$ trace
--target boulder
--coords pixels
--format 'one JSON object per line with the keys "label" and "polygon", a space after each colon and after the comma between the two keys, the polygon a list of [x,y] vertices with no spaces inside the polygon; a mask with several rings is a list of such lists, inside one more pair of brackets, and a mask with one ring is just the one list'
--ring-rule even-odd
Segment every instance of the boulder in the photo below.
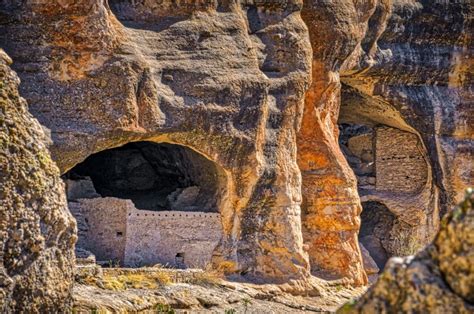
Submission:
{"label": "boulder", "polygon": [[75,222],[67,208],[63,184],[59,176],[59,170],[51,159],[47,146],[48,139],[38,121],[28,112],[25,100],[18,93],[19,79],[10,68],[11,60],[0,48],[0,234],[0,313],[16,313],[20,312],[37,313],[66,312],[70,311],[74,264],[74,245],[76,241],[76,234]]}
{"label": "boulder", "polygon": [[389,260],[383,272],[374,286],[354,305],[349,304],[342,307],[339,312],[364,313],[472,313],[474,308],[474,194],[471,190],[463,202],[443,219],[440,230],[434,242],[423,251],[414,256],[402,258],[393,258]]}
{"label": "boulder", "polygon": [[101,197],[101,195],[97,193],[95,189],[92,181],[89,176],[84,178],[75,180],[67,179],[65,181],[66,189],[66,193],[68,201],[76,200],[83,198],[94,198]]}
{"label": "boulder", "polygon": [[364,246],[363,244],[359,242],[359,244],[363,260],[364,269],[367,275],[369,275],[378,274],[380,270],[377,264],[371,256],[369,252]]}

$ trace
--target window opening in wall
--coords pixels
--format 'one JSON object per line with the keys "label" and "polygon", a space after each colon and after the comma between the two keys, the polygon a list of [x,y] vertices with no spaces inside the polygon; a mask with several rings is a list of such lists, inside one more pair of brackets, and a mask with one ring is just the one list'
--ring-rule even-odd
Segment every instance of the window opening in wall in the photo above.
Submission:
{"label": "window opening in wall", "polygon": [[175,261],[177,268],[186,268],[184,257],[184,253],[182,252],[178,252],[175,257]]}

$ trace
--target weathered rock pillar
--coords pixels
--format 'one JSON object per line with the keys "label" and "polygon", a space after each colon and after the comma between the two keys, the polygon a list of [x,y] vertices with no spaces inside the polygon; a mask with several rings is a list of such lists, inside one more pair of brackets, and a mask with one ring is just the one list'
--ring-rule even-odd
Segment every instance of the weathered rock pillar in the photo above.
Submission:
{"label": "weathered rock pillar", "polygon": [[357,183],[354,175],[341,152],[338,143],[337,118],[340,100],[340,85],[337,73],[325,71],[318,62],[313,62],[313,86],[307,94],[302,126],[298,136],[298,162],[302,175],[303,211],[302,217],[304,242],[308,245],[308,250],[311,266],[313,272],[322,271],[350,279],[355,284],[365,284],[367,280],[363,267],[357,237],[360,224],[360,217],[361,207],[357,191]]}

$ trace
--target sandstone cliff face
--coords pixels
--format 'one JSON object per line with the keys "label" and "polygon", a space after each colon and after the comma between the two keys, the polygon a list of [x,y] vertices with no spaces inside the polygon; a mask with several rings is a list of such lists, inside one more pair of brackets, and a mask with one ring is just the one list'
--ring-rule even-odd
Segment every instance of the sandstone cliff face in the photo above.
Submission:
{"label": "sandstone cliff face", "polygon": [[[28,100],[32,114],[51,132],[53,143],[49,149],[63,174],[92,154],[138,141],[176,144],[199,153],[219,168],[224,178],[218,187],[223,236],[212,258],[216,268],[225,264],[230,274],[258,281],[283,282],[308,278],[310,273],[341,277],[356,285],[367,284],[358,238],[363,204],[366,217],[372,217],[369,208],[387,208],[390,227],[368,235],[372,240],[384,232],[389,236],[377,240],[388,255],[410,255],[431,241],[438,227],[439,216],[459,198],[459,192],[473,183],[472,166],[473,142],[471,28],[471,5],[404,0],[336,1],[297,0],[271,1],[179,1],[83,0],[27,1],[5,0],[0,2],[0,46],[10,54],[22,82],[19,92]],[[350,143],[359,140],[374,148],[371,154],[363,153],[340,151],[339,132]],[[397,167],[397,159],[409,166]],[[396,145],[405,146],[400,155]],[[364,129],[363,135],[351,131]]]}
{"label": "sandstone cliff face", "polygon": [[[424,1],[311,1],[304,1],[302,16],[308,26],[313,50],[313,83],[307,95],[302,127],[298,135],[298,161],[303,180],[303,235],[308,246],[312,270],[320,269],[364,283],[364,279],[356,236],[359,225],[360,201],[366,204],[375,202],[387,208],[395,216],[383,245],[389,255],[411,255],[432,240],[438,228],[439,217],[456,203],[465,188],[473,184],[472,163],[473,150],[472,109],[472,52],[472,8],[471,4]],[[374,154],[366,164],[375,164],[374,174],[369,170],[357,168],[355,178],[346,160],[352,157],[341,153],[337,140],[339,134],[336,123],[340,124],[344,136],[344,126],[365,128],[365,133],[381,134],[381,126],[396,136],[387,136],[386,148],[395,147],[394,153],[390,156],[384,152],[382,137],[374,136]],[[390,181],[378,171],[393,165],[400,175],[406,171],[406,178],[392,174]],[[410,158],[420,165],[415,167],[421,176],[413,176],[401,165],[411,163]],[[413,145],[416,156],[404,150],[411,137],[417,138]],[[407,188],[400,189],[402,180],[407,180]],[[396,141],[397,134],[404,134],[404,140]],[[396,167],[396,159],[400,160],[400,167]],[[404,148],[396,152],[397,146]]]}
{"label": "sandstone cliff face", "polygon": [[474,309],[474,237],[474,195],[471,190],[470,195],[452,212],[444,219],[441,229],[434,242],[425,250],[414,257],[392,259],[376,284],[361,299],[355,306],[346,305],[339,312],[364,313],[391,313],[400,312],[411,313],[415,312],[460,313],[472,313]]}
{"label": "sandstone cliff face", "polygon": [[441,195],[441,209],[444,213],[462,199],[465,188],[474,184],[471,164],[473,152],[473,123],[472,88],[473,84],[472,67],[472,24],[473,6],[467,2],[452,3],[425,1],[393,1],[388,17],[383,23],[384,8],[379,9],[379,24],[386,24],[386,28],[376,41],[366,38],[363,43],[364,53],[352,70],[348,71],[343,80],[363,96],[368,96],[376,101],[387,104],[400,118],[420,136],[426,148],[433,171],[433,183],[439,188]]}
{"label": "sandstone cliff face", "polygon": [[12,312],[49,312],[70,307],[74,259],[73,249],[76,238],[75,224],[68,210],[58,169],[52,161],[46,146],[46,137],[39,123],[28,112],[25,100],[20,97],[17,89],[19,80],[15,73],[8,67],[12,60],[0,49],[0,231],[0,311],[7,313]]}
{"label": "sandstone cliff face", "polygon": [[16,62],[12,65],[22,79],[21,93],[30,102],[30,110],[51,132],[54,143],[51,148],[52,154],[63,173],[93,153],[141,140],[179,144],[197,151],[224,169],[228,179],[223,188],[228,192],[221,207],[223,238],[214,255],[216,265],[230,260],[232,272],[251,278],[277,282],[308,277],[309,264],[303,248],[300,213],[301,193],[301,180],[296,160],[295,131],[302,114],[304,94],[310,82],[311,54],[306,27],[300,17],[301,2],[295,1],[227,1],[181,2],[163,1],[159,4],[151,1],[44,1],[20,3],[16,1],[3,1],[0,13],[5,22],[0,25],[0,43]]}
{"label": "sandstone cliff face", "polygon": [[[407,234],[392,249],[393,255],[406,255],[414,252],[404,252],[404,247],[414,246],[410,239],[416,239],[419,248],[431,241],[438,228],[439,217],[459,202],[465,188],[473,185],[472,162],[474,151],[472,122],[472,44],[472,5],[465,3],[455,3],[424,1],[392,1],[389,7],[379,3],[369,22],[369,30],[362,41],[359,52],[353,56],[342,73],[343,89],[340,121],[361,123],[371,126],[381,124],[416,135],[419,139],[419,149],[427,165],[425,184],[409,192],[401,193],[389,186],[370,193],[361,194],[361,200],[374,200],[385,204],[397,217],[392,234]],[[406,146],[406,141],[392,142],[392,146]]]}

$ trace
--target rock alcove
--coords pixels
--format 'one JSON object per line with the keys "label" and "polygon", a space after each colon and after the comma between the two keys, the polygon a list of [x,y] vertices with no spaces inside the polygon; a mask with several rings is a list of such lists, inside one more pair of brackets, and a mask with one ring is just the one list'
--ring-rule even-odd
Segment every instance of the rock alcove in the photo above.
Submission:
{"label": "rock alcove", "polygon": [[383,270],[388,259],[390,257],[386,247],[390,240],[390,234],[393,227],[396,216],[384,205],[380,203],[372,201],[362,203],[363,209],[361,216],[361,226],[359,234],[359,241],[368,251],[380,270]]}
{"label": "rock alcove", "polygon": [[219,208],[225,193],[225,176],[218,165],[190,148],[174,144],[146,142],[133,142],[117,148],[108,149],[90,156],[65,174],[63,178],[66,183],[69,206],[78,223],[79,235],[78,248],[89,251],[100,261],[114,261],[114,265],[132,267],[159,264],[182,268],[204,266],[210,262],[214,250],[222,235]]}
{"label": "rock alcove", "polygon": [[[339,132],[339,145],[344,156],[354,173],[357,180],[357,188],[363,210],[361,214],[361,226],[359,234],[359,242],[361,249],[367,253],[363,261],[383,271],[386,261],[392,256],[404,256],[414,254],[430,241],[435,229],[436,212],[431,209],[435,207],[430,199],[432,176],[426,150],[420,136],[388,104],[361,97],[358,92],[346,86],[343,90],[340,115],[338,120]],[[370,275],[372,270],[365,270]]]}
{"label": "rock alcove", "polygon": [[121,147],[103,151],[91,156],[68,172],[65,176],[67,180],[70,200],[83,197],[90,198],[77,185],[84,186],[88,184],[80,181],[91,180],[96,191],[103,197],[115,197],[123,199],[130,199],[138,209],[161,211],[166,210],[212,212],[218,212],[219,188],[219,173],[215,164],[200,154],[186,147],[172,144],[146,142],[128,143]]}

